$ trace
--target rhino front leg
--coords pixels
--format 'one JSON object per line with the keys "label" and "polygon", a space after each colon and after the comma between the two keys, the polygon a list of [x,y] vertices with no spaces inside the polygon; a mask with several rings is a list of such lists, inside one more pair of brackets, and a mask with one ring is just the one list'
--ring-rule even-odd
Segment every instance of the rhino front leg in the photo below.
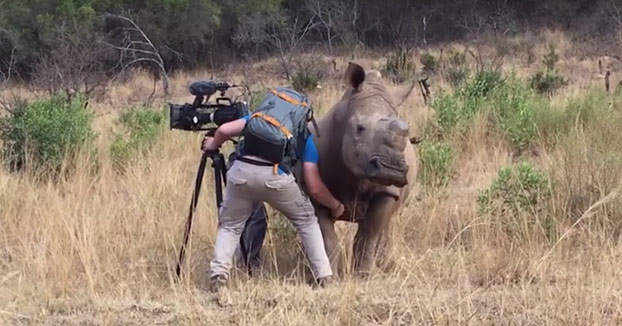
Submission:
{"label": "rhino front leg", "polygon": [[329,258],[332,270],[334,275],[338,276],[342,274],[342,271],[339,270],[340,264],[340,252],[338,244],[338,239],[335,230],[334,220],[330,218],[330,214],[324,209],[318,209],[317,212],[318,220],[324,243],[326,252]]}
{"label": "rhino front leg", "polygon": [[354,241],[354,271],[362,276],[370,274],[375,262],[377,250],[381,236],[388,224],[395,206],[396,202],[395,198],[391,196],[384,196],[384,195],[374,199],[370,206],[366,216],[359,223],[358,229]]}

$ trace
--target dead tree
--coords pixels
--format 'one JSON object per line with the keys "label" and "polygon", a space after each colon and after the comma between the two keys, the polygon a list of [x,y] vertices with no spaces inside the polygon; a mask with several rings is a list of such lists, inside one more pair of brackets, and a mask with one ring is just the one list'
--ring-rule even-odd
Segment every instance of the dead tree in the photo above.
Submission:
{"label": "dead tree", "polygon": [[422,29],[422,40],[424,45],[426,45],[428,44],[427,39],[427,28],[429,23],[432,18],[433,14],[431,13],[430,12],[427,16],[423,16],[422,21],[423,28]]}
{"label": "dead tree", "polygon": [[105,60],[108,49],[100,43],[100,34],[89,34],[75,26],[58,32],[57,36],[52,39],[51,47],[47,54],[41,57],[33,67],[34,73],[33,81],[30,85],[31,89],[43,90],[52,95],[60,93],[82,94],[89,98],[96,94],[102,95],[105,88],[109,81],[109,77],[112,69],[106,66]]}
{"label": "dead tree", "polygon": [[133,65],[146,63],[153,68],[149,71],[153,74],[154,82],[154,89],[152,93],[149,97],[150,100],[155,93],[155,85],[159,79],[162,81],[162,85],[165,95],[169,95],[169,80],[165,66],[164,61],[157,48],[151,40],[132,18],[121,15],[116,15],[108,14],[105,18],[110,21],[118,20],[120,23],[119,27],[113,28],[113,34],[118,34],[121,38],[120,45],[116,45],[106,41],[105,44],[119,51],[119,62],[122,72],[124,72]]}
{"label": "dead tree", "polygon": [[0,70],[0,83],[9,83],[13,76],[14,72],[14,68],[17,62],[17,45],[18,41],[17,36],[13,33],[5,29],[0,28],[0,36],[4,36],[4,40],[5,38],[11,46],[11,50],[8,58],[2,58],[0,61],[0,66],[5,68],[5,71]]}
{"label": "dead tree", "polygon": [[[622,10],[618,7],[614,1],[611,1],[611,6],[608,17],[613,26],[614,32],[612,33],[607,33],[605,38],[598,48],[606,48],[603,52],[599,51],[595,51],[601,53],[595,53],[595,54],[604,55],[608,57],[612,58],[622,63],[622,55],[619,54],[622,49]],[[599,60],[599,68],[602,72],[601,64]]]}
{"label": "dead tree", "polygon": [[267,42],[269,46],[275,47],[278,51],[278,57],[285,74],[287,81],[291,80],[291,66],[294,55],[302,44],[308,33],[317,27],[317,23],[312,19],[302,23],[300,17],[295,17],[293,24],[286,23],[281,25],[275,25],[270,28]]}
{"label": "dead tree", "polygon": [[[17,40],[14,34],[4,29],[0,28],[0,34],[4,35],[7,40],[11,43],[11,53],[8,58],[0,60],[0,64],[7,69],[4,71],[0,70],[0,91],[4,90],[9,84],[13,76],[13,70],[17,60]],[[3,98],[0,98],[0,108],[1,108],[8,113],[13,113],[10,103]]]}
{"label": "dead tree", "polygon": [[319,22],[318,26],[321,25],[326,34],[325,38],[327,43],[330,55],[333,55],[333,42],[339,35],[335,32],[334,23],[340,19],[338,9],[338,5],[341,1],[330,1],[326,2],[319,0],[306,0],[305,2],[307,10],[312,14],[312,21],[318,20]]}

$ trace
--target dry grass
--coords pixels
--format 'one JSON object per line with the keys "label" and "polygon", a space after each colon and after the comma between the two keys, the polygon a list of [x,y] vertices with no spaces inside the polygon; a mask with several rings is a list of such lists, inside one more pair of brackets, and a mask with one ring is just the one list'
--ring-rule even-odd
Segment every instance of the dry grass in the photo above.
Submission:
{"label": "dry grass", "polygon": [[[92,104],[99,116],[96,121],[102,169],[94,176],[85,168],[61,184],[35,182],[25,174],[12,174],[0,169],[0,325],[163,325],[482,325],[612,325],[622,323],[622,282],[619,267],[622,263],[622,246],[604,229],[585,227],[595,220],[611,218],[615,212],[599,209],[618,199],[610,197],[611,187],[571,210],[578,224],[566,223],[557,242],[549,243],[526,238],[519,242],[503,233],[495,222],[477,215],[476,194],[489,185],[500,167],[515,161],[507,143],[487,133],[486,120],[478,118],[467,134],[452,140],[452,147],[459,150],[455,161],[456,173],[446,189],[433,195],[413,195],[392,225],[392,264],[365,281],[348,276],[329,289],[313,290],[303,282],[306,267],[296,240],[281,230],[272,215],[264,252],[265,274],[252,280],[237,272],[231,287],[225,293],[224,306],[215,303],[201,290],[216,231],[216,218],[209,169],[197,214],[185,278],[179,283],[173,282],[174,265],[199,158],[200,135],[174,131],[166,132],[155,149],[122,175],[115,174],[107,157],[108,132],[117,110],[149,96],[153,82],[140,75],[127,83],[113,86],[106,101]],[[543,168],[580,180],[585,167],[597,170],[598,166],[565,161],[561,150],[541,151],[535,159]],[[399,110],[419,134],[423,118],[430,116],[416,89]],[[575,58],[562,56],[561,69],[592,85],[599,81],[596,61],[575,65]],[[311,96],[323,114],[341,95],[344,88],[335,80],[328,80]],[[172,81],[173,101],[191,101],[185,89],[188,81],[210,76],[200,72],[175,76]],[[275,63],[264,62],[253,68],[265,88],[282,82],[270,74]],[[350,249],[355,226],[339,224],[345,250]],[[558,33],[545,34],[546,41],[556,40],[566,54],[571,47]],[[529,74],[517,57],[505,66]],[[574,83],[560,98],[577,93],[585,85]],[[219,76],[234,73],[233,81],[242,78],[239,71],[220,72]],[[364,59],[368,67],[381,65],[376,59]],[[561,201],[572,195],[569,191],[553,199]],[[342,70],[346,59],[338,59]],[[603,173],[598,180],[612,176]]]}

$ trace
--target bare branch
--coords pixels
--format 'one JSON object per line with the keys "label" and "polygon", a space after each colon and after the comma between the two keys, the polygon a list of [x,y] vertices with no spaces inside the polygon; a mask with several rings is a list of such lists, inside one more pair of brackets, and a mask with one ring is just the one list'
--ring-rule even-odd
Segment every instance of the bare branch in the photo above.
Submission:
{"label": "bare branch", "polygon": [[2,99],[0,99],[0,107],[8,113],[11,114],[14,112],[11,107],[11,105],[6,102]]}
{"label": "bare branch", "polygon": [[[103,43],[117,50],[121,51],[119,59],[119,63],[123,71],[133,65],[142,62],[147,62],[157,66],[157,73],[162,81],[165,94],[169,96],[169,80],[163,59],[153,42],[131,17],[127,17],[120,15],[107,14],[106,17],[120,20],[124,22],[129,23],[132,27],[121,27],[120,30],[127,32],[124,36],[122,46],[115,45],[108,42]],[[139,39],[132,39],[131,34],[135,33],[139,35]],[[124,57],[131,57],[129,63],[124,63]],[[136,48],[136,46],[141,46],[145,48]]]}

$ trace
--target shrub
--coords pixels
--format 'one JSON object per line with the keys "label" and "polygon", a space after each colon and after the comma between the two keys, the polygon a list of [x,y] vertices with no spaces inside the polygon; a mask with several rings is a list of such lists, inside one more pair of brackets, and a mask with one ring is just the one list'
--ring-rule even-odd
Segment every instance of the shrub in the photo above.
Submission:
{"label": "shrub", "polygon": [[472,80],[467,83],[463,89],[464,96],[470,98],[474,98],[485,97],[493,91],[499,87],[503,86],[505,81],[500,72],[496,70],[492,69],[482,69],[476,73]]}
{"label": "shrub", "polygon": [[441,134],[447,134],[451,132],[463,132],[478,113],[483,112],[498,130],[508,137],[517,150],[522,151],[532,143],[536,135],[536,122],[535,113],[543,104],[543,100],[535,94],[515,76],[503,77],[497,71],[481,71],[472,78],[466,82],[458,89],[450,93],[444,92],[439,92],[431,103],[436,113],[436,122]]}
{"label": "shrub", "polygon": [[81,149],[93,148],[94,133],[91,128],[92,114],[86,109],[85,98],[78,96],[70,98],[59,95],[48,99],[38,100],[31,103],[24,101],[17,101],[11,114],[3,119],[0,137],[4,143],[3,150],[4,161],[12,171],[23,169],[27,161],[44,175],[53,176],[60,172],[64,159],[70,166]]}
{"label": "shrub", "polygon": [[420,144],[421,170],[421,176],[422,184],[429,188],[434,189],[445,187],[449,181],[453,172],[452,165],[452,150],[450,145],[442,142],[431,142],[425,141]]}
{"label": "shrub", "polygon": [[551,196],[548,178],[526,161],[514,166],[507,166],[500,169],[497,176],[493,181],[490,187],[480,192],[477,199],[480,214],[486,214],[498,221],[506,233],[515,236],[524,237],[532,234],[538,227],[549,238],[554,236],[555,225],[549,214],[548,205],[548,200]]}
{"label": "shrub", "polygon": [[495,122],[498,127],[504,134],[508,136],[510,141],[520,152],[532,143],[536,135],[536,127],[535,112],[542,104],[539,98],[534,95],[520,80],[513,77],[506,80],[504,86],[497,89],[492,96],[494,104],[494,108],[492,111],[495,116]]}
{"label": "shrub", "polygon": [[248,104],[249,110],[254,110],[260,103],[264,98],[266,95],[266,91],[262,89],[263,90],[255,90],[250,92],[250,94]]}
{"label": "shrub", "polygon": [[123,131],[122,133],[116,133],[110,149],[114,167],[118,171],[122,171],[129,162],[137,155],[146,153],[155,143],[163,128],[166,118],[164,111],[157,111],[147,108],[136,108],[123,112],[117,122]]}
{"label": "shrub", "polygon": [[437,96],[433,98],[431,105],[434,109],[436,113],[436,120],[441,132],[447,134],[457,126],[464,118],[461,102],[459,97],[454,93],[439,92]]}
{"label": "shrub", "polygon": [[324,76],[324,72],[323,68],[326,64],[321,55],[313,53],[295,56],[292,60],[293,60],[294,67],[291,76],[292,87],[298,91],[304,93],[313,91],[317,89],[321,80]]}
{"label": "shrub", "polygon": [[466,57],[464,53],[453,52],[449,54],[449,60],[448,58],[449,66],[446,75],[447,80],[448,80],[452,87],[457,87],[461,85],[465,81],[469,74],[468,69],[466,65]]}
{"label": "shrub", "polygon": [[464,67],[450,67],[447,71],[447,79],[452,87],[457,87],[461,85],[466,79],[468,76],[468,70]]}
{"label": "shrub", "polygon": [[437,121],[442,133],[446,134],[456,129],[460,131],[470,123],[477,113],[481,111],[486,105],[487,97],[491,92],[502,86],[505,82],[499,73],[495,71],[483,71],[477,73],[474,77],[467,81],[458,89],[451,93],[439,92],[430,105],[435,109]]}
{"label": "shrub", "polygon": [[322,79],[322,75],[321,71],[311,67],[303,67],[295,72],[292,77],[292,87],[296,90],[300,92],[307,92],[315,90],[318,86],[321,79]]}
{"label": "shrub", "polygon": [[416,74],[416,66],[409,51],[401,50],[396,52],[389,56],[385,65],[382,70],[386,75],[391,77],[394,81],[399,82],[403,82],[410,79],[414,78]]}
{"label": "shrub", "polygon": [[551,43],[548,47],[549,51],[543,58],[543,62],[547,70],[552,71],[550,70],[554,70],[555,66],[559,60],[559,55],[556,53],[555,48]]}
{"label": "shrub", "polygon": [[438,68],[439,63],[437,59],[432,55],[428,53],[424,53],[421,58],[420,60],[423,66],[422,71],[423,69],[423,73],[428,74],[432,74],[436,72]]}
{"label": "shrub", "polygon": [[556,71],[544,71],[546,72],[539,71],[532,76],[530,80],[530,84],[532,88],[542,94],[552,95],[559,89],[563,87],[568,85],[568,81],[559,73]]}
{"label": "shrub", "polygon": [[555,66],[559,60],[559,57],[555,51],[555,47],[549,44],[549,52],[544,56],[543,60],[546,70],[535,73],[530,80],[530,84],[532,88],[542,94],[552,95],[556,91],[564,86],[568,85],[568,81],[558,72],[555,70]]}
{"label": "shrub", "polygon": [[454,67],[456,67],[466,65],[466,55],[463,51],[463,53],[455,52],[452,51],[449,55],[448,58],[449,64]]}

